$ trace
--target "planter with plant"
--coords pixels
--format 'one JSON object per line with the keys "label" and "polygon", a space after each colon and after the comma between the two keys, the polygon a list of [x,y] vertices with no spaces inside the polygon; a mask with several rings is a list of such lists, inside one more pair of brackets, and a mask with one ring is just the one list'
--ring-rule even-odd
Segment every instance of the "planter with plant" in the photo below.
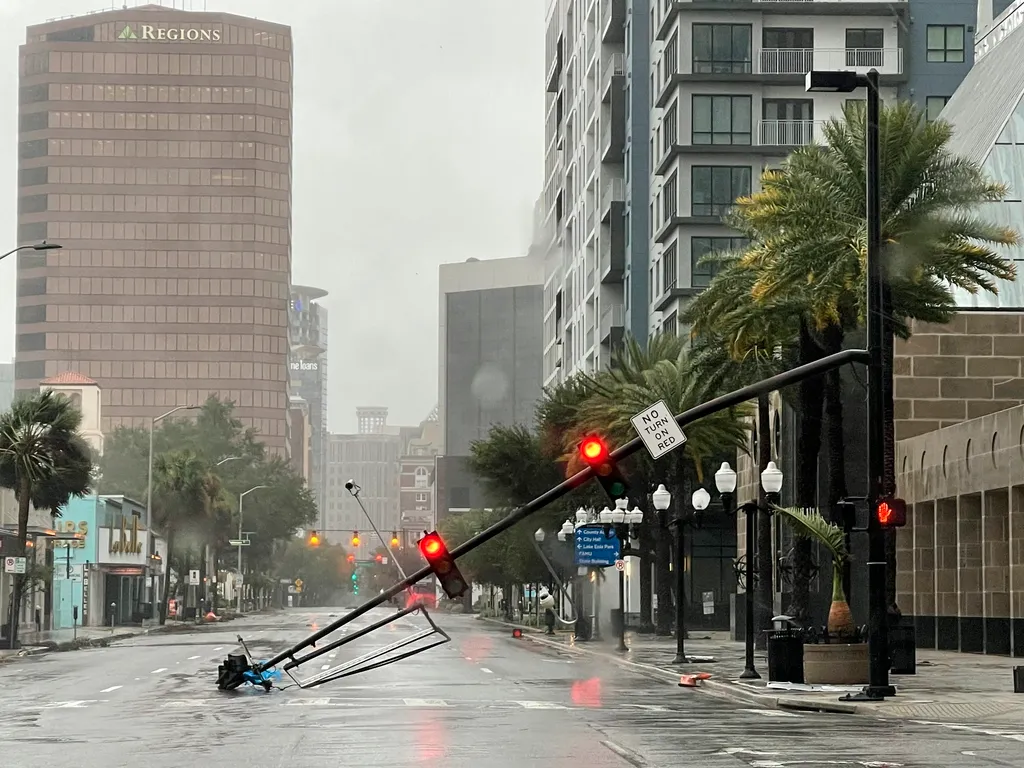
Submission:
{"label": "planter with plant", "polygon": [[843,530],[839,526],[827,521],[816,511],[774,506],[772,510],[790,525],[795,535],[817,541],[828,551],[832,559],[832,599],[825,634],[816,640],[804,640],[804,679],[807,684],[859,685],[868,683],[868,647],[856,625],[843,586],[843,571],[851,556],[846,548]]}

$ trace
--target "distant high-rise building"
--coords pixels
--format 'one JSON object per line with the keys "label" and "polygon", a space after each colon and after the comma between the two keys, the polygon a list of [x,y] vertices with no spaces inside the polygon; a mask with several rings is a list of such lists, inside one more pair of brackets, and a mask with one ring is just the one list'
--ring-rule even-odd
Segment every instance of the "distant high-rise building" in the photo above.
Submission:
{"label": "distant high-rise building", "polygon": [[202,402],[211,394],[236,403],[236,415],[275,452],[287,451],[292,97],[292,43],[290,27],[224,13],[187,12],[148,4],[62,19],[29,27],[20,54],[18,178],[18,243],[55,242],[62,250],[18,254],[16,384],[18,391],[37,392],[41,380],[65,371],[76,371],[101,383],[104,433],[120,425],[139,425],[177,405]]}
{"label": "distant high-rise building", "polygon": [[446,264],[440,266],[439,411],[441,454],[437,459],[435,500],[438,519],[454,509],[480,508],[487,505],[480,485],[466,465],[473,441],[486,438],[493,424],[533,424],[536,406],[542,392],[543,259],[533,256]]}
{"label": "distant high-rise building", "polygon": [[289,381],[292,394],[299,397],[306,403],[310,434],[309,485],[316,497],[319,505],[323,507],[326,482],[328,418],[327,407],[328,360],[328,311],[319,301],[328,293],[324,290],[312,287],[292,285],[289,315]]}
{"label": "distant high-rise building", "polygon": [[14,363],[0,363],[0,414],[10,409],[15,393]]}

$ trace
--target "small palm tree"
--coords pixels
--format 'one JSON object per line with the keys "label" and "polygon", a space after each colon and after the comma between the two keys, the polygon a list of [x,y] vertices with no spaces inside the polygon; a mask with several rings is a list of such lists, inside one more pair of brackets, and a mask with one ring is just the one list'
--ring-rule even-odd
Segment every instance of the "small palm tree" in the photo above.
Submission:
{"label": "small palm tree", "polygon": [[[36,396],[16,401],[10,411],[0,416],[0,486],[13,490],[18,502],[18,533],[12,554],[17,557],[25,557],[28,524],[31,507],[50,510],[53,515],[59,515],[61,507],[73,497],[82,497],[90,492],[93,466],[90,448],[78,432],[82,418],[80,411],[64,396],[48,390]],[[11,608],[13,617],[19,615],[24,588],[25,574],[15,575],[15,587]],[[14,636],[10,638],[10,648],[17,645],[17,621],[14,621]]]}
{"label": "small palm tree", "polygon": [[843,586],[843,570],[850,557],[846,549],[843,530],[838,526],[825,520],[820,513],[808,511],[801,509],[772,506],[773,512],[781,515],[791,526],[798,537],[815,540],[825,547],[831,556],[833,569],[832,600],[828,618],[827,627],[830,636],[841,638],[851,638],[856,632],[856,628]]}

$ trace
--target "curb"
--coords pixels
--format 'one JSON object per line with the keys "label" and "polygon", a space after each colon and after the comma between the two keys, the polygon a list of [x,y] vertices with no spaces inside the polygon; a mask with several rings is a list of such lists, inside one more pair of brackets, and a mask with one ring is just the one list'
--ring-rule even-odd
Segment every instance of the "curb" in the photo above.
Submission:
{"label": "curb", "polygon": [[[760,693],[729,682],[705,680],[697,690],[703,690],[706,694],[744,704],[756,704],[763,707],[794,711],[842,714],[877,715],[877,710],[860,705],[841,702],[829,702],[802,700],[794,697],[776,696],[769,693]],[[570,645],[546,639],[538,629],[481,616],[479,620],[493,624],[523,630],[523,638],[531,642],[549,647],[566,654],[585,655],[600,658],[653,679],[668,683],[677,682],[680,676],[679,671],[626,660],[610,654],[577,645]]]}

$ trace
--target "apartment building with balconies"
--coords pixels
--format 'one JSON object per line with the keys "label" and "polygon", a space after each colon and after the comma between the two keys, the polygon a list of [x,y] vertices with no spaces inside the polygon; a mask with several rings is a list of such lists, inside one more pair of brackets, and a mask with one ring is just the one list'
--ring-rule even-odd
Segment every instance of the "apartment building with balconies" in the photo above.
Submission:
{"label": "apartment building with balconies", "polygon": [[883,101],[898,98],[913,99],[935,117],[969,70],[973,57],[971,42],[977,10],[976,0],[950,0],[946,2],[861,0],[694,0],[690,2],[652,0],[651,19],[652,36],[649,79],[652,101],[649,150],[651,154],[649,303],[651,331],[677,332],[679,315],[688,299],[710,283],[714,266],[700,262],[708,253],[741,248],[746,243],[721,221],[738,197],[758,191],[761,172],[777,165],[796,147],[821,139],[824,121],[841,115],[850,94],[804,92],[804,75],[808,70],[879,70]]}
{"label": "apartment building with balconies", "polygon": [[[550,385],[578,371],[593,372],[607,364],[613,350],[628,330],[645,337],[646,301],[637,308],[635,298],[646,294],[648,163],[645,152],[631,158],[630,136],[648,134],[649,96],[646,85],[649,38],[645,0],[552,0],[548,13],[546,47],[546,78],[547,102],[544,206],[546,231],[553,233],[546,259],[544,297],[544,384]],[[633,55],[639,56],[642,88],[631,88],[632,73],[637,71]],[[630,23],[640,9],[642,24]],[[633,185],[631,176],[642,181]]]}

